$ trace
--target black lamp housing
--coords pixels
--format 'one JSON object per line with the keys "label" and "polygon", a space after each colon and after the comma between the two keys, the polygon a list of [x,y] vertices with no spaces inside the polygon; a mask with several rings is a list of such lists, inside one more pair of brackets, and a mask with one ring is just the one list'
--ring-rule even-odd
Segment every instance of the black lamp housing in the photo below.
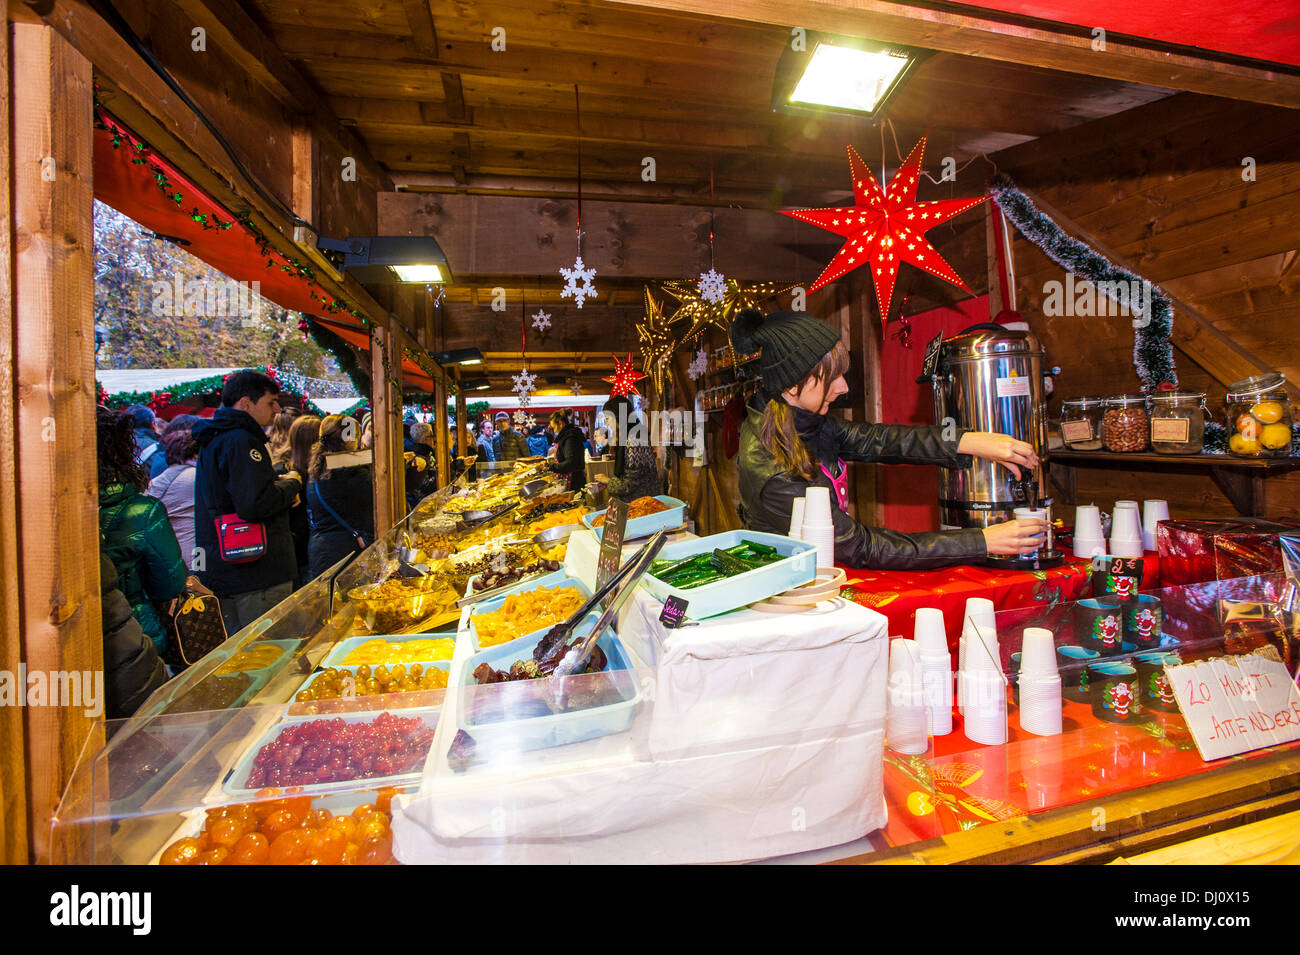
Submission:
{"label": "black lamp housing", "polygon": [[[912,74],[920,62],[930,55],[930,51],[874,40],[806,30],[801,50],[795,50],[793,40],[787,41],[776,67],[771,104],[773,111],[822,115],[829,114],[849,116],[859,119],[874,119],[883,115],[891,100]],[[907,63],[886,89],[873,110],[866,110],[802,102],[791,102],[790,98],[812,61],[818,47],[823,45],[868,53],[883,53],[907,58]]]}
{"label": "black lamp housing", "polygon": [[485,358],[479,348],[466,348],[462,349],[455,349],[434,354],[433,356],[440,366],[446,366],[455,364],[462,365],[470,365],[481,364]]}
{"label": "black lamp housing", "polygon": [[361,284],[390,285],[410,283],[433,284],[448,284],[452,279],[446,256],[436,240],[427,236],[375,236],[371,237],[351,237],[345,240],[319,238],[317,244],[320,249],[342,257],[341,269],[353,275]]}

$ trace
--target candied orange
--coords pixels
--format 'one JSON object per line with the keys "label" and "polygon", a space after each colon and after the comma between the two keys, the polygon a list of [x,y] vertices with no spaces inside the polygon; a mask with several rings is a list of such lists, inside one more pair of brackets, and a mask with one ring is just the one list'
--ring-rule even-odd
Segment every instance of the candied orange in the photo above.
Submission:
{"label": "candied orange", "polygon": [[377,837],[389,832],[388,818],[383,814],[377,811],[368,815],[359,822],[356,835],[362,842],[370,838]]}
{"label": "candied orange", "polygon": [[245,833],[246,828],[241,819],[228,816],[214,821],[208,830],[209,841],[212,846],[228,848],[234,846]]}
{"label": "candied orange", "polygon": [[358,822],[351,816],[336,816],[330,820],[328,828],[342,832],[345,837],[348,841],[354,841],[356,837]]}
{"label": "candied orange", "polygon": [[203,851],[200,841],[195,838],[182,838],[165,849],[160,859],[160,864],[167,865],[190,865],[195,864],[199,855]]}
{"label": "candied orange", "polygon": [[375,806],[367,803],[363,803],[355,808],[351,815],[359,822],[367,816],[376,812],[377,810]]}
{"label": "candied orange", "polygon": [[386,832],[384,835],[368,839],[363,843],[357,858],[357,865],[384,865],[393,861],[391,848],[392,844],[391,834]]}
{"label": "candied orange", "polygon": [[383,787],[378,790],[375,802],[375,806],[377,810],[391,817],[391,802],[392,798],[401,793],[400,787]]}
{"label": "candied orange", "polygon": [[230,847],[220,845],[200,853],[195,862],[196,865],[220,865],[225,863],[228,859],[231,853]]}
{"label": "candied orange", "polygon": [[343,860],[343,865],[356,865],[358,861],[360,846],[352,841],[346,844]]}
{"label": "candied orange", "polygon": [[284,865],[297,864],[303,861],[307,857],[309,836],[303,829],[291,829],[280,834],[270,845],[268,855],[268,863],[274,865]]}
{"label": "candied orange", "polygon": [[281,833],[300,828],[301,820],[295,813],[288,809],[280,809],[267,818],[262,825],[262,831],[272,843]]}
{"label": "candied orange", "polygon": [[312,809],[306,816],[302,826],[311,829],[320,829],[326,827],[332,819],[332,814],[329,810],[323,809]]}
{"label": "candied orange", "polygon": [[308,849],[309,857],[317,859],[323,864],[336,865],[342,863],[347,845],[347,839],[343,832],[326,828],[317,830],[311,833]]}
{"label": "candied orange", "polygon": [[234,846],[229,860],[229,864],[240,865],[263,865],[267,863],[269,854],[269,842],[266,836],[256,832],[252,832],[244,835]]}
{"label": "candied orange", "polygon": [[296,795],[301,793],[303,787],[291,787],[285,790],[285,797],[282,801],[283,807],[293,812],[300,819],[304,818],[311,809],[312,796]]}

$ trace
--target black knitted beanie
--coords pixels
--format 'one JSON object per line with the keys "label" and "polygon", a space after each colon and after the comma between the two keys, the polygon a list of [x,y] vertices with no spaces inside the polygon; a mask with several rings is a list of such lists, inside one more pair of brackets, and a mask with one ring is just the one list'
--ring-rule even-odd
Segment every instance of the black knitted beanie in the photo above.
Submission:
{"label": "black knitted beanie", "polygon": [[823,322],[798,312],[778,312],[765,316],[755,308],[744,309],[733,322],[730,329],[731,342],[738,355],[761,351],[760,368],[765,390],[770,394],[777,394],[803,382],[840,339],[839,333]]}

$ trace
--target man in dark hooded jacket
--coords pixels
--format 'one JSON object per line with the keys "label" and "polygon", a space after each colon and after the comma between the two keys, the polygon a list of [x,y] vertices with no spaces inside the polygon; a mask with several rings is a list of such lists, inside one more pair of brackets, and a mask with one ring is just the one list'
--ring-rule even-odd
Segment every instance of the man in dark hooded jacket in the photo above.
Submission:
{"label": "man in dark hooded jacket", "polygon": [[[222,393],[222,405],[210,421],[197,425],[191,434],[200,446],[195,482],[195,541],[201,566],[191,568],[219,598],[227,632],[233,635],[291,594],[297,565],[288,512],[303,490],[303,480],[294,470],[278,478],[270,461],[264,430],[280,410],[278,385],[266,375],[253,371],[239,371],[227,378]],[[242,521],[262,523],[265,530],[265,550],[259,558],[237,564],[223,560],[217,538],[216,519],[233,513]]]}

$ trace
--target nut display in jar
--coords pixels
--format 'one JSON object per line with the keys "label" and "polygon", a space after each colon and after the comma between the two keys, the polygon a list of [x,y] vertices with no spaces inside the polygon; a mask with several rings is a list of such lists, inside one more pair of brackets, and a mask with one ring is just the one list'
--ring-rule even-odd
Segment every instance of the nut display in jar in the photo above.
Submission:
{"label": "nut display in jar", "polygon": [[1102,422],[1102,438],[1106,450],[1113,452],[1136,452],[1145,450],[1148,445],[1150,422],[1146,407],[1147,397],[1140,394],[1126,394],[1107,399]]}
{"label": "nut display in jar", "polygon": [[1102,449],[1102,421],[1106,399],[1098,396],[1085,396],[1065,399],[1062,403],[1060,426],[1062,441],[1067,449],[1075,451],[1093,451]]}
{"label": "nut display in jar", "polygon": [[1170,391],[1151,395],[1150,434],[1152,451],[1165,454],[1199,454],[1203,448],[1206,410],[1204,405],[1205,393]]}
{"label": "nut display in jar", "polygon": [[1246,457],[1281,456],[1289,454],[1292,442],[1292,426],[1293,418],[1290,398],[1284,386],[1284,376],[1278,373],[1252,377],[1236,382],[1229,387],[1226,397],[1229,433],[1228,448],[1233,454]]}

